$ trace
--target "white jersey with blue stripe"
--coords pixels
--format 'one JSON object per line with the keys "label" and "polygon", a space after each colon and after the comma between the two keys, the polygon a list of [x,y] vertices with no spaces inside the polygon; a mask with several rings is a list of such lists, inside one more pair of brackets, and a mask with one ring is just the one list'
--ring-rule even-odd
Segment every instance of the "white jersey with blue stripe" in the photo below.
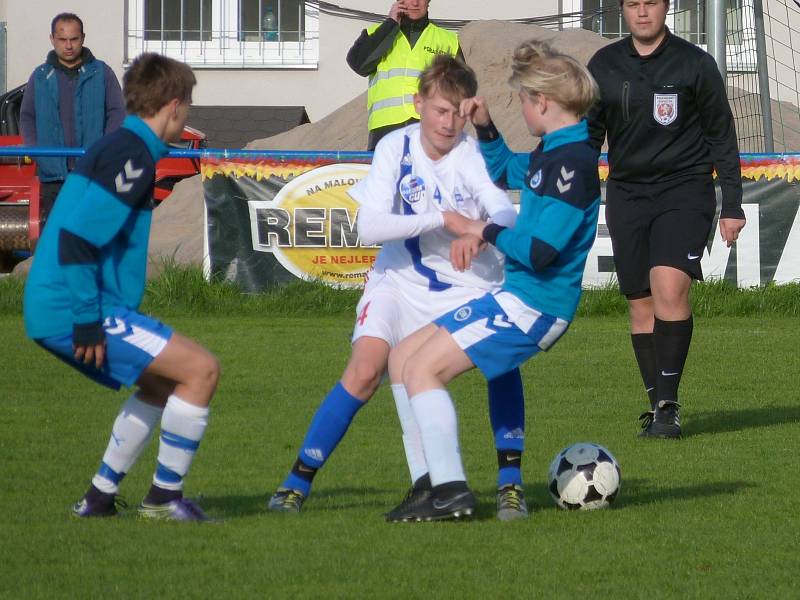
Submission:
{"label": "white jersey with blue stripe", "polygon": [[[492,183],[476,141],[463,133],[453,149],[437,162],[429,158],[422,147],[419,123],[388,134],[378,143],[368,176],[351,188],[349,193],[361,206],[380,213],[398,215],[418,215],[434,212],[453,211],[473,219],[490,220],[494,214],[513,212],[513,207],[506,193]],[[473,260],[471,269],[459,273],[452,267],[449,256],[450,246],[455,237],[440,225],[411,238],[385,241],[374,265],[375,272],[384,273],[398,283],[417,286],[426,293],[444,291],[457,286],[490,290],[499,287],[503,281],[503,257],[495,248],[489,247]]]}

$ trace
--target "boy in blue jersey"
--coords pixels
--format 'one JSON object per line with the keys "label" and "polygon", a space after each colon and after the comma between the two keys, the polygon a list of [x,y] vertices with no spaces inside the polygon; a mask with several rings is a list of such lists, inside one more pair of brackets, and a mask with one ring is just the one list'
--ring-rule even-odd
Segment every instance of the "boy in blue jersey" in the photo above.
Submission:
{"label": "boy in blue jersey", "polygon": [[[298,513],[311,490],[314,477],[337,448],[354,419],[376,391],[387,368],[390,350],[403,338],[456,307],[499,287],[503,278],[502,256],[491,248],[474,257],[471,271],[455,271],[449,257],[455,247],[471,257],[481,241],[473,236],[460,240],[443,229],[444,211],[456,211],[473,218],[489,218],[496,223],[512,226],[517,214],[506,193],[492,183],[476,141],[462,132],[467,119],[459,114],[461,101],[476,94],[478,84],[473,71],[455,58],[439,54],[421,74],[415,102],[421,121],[387,134],[378,144],[368,176],[347,192],[359,203],[358,231],[362,243],[383,245],[358,303],[350,358],[341,378],[329,392],[314,415],[291,470],[267,504],[271,511]],[[489,412],[498,458],[497,517],[504,521],[528,516],[522,486],[521,460],[524,447],[524,403],[522,379],[518,368],[488,381]],[[398,507],[384,515],[390,521],[430,495],[430,481],[418,430],[398,373],[388,373],[398,414],[412,488]]]}
{"label": "boy in blue jersey", "polygon": [[520,214],[513,227],[507,228],[449,212],[444,215],[445,228],[457,235],[475,235],[505,254],[505,281],[501,289],[465,304],[403,340],[390,354],[390,370],[402,369],[402,378],[418,425],[433,489],[426,503],[415,506],[399,520],[414,521],[453,519],[472,515],[476,500],[467,485],[459,450],[456,413],[445,385],[462,373],[477,366],[488,379],[515,368],[540,351],[549,349],[565,332],[577,308],[586,258],[595,238],[600,197],[596,150],[590,146],[586,121],[582,119],[597,97],[597,85],[584,67],[571,58],[553,51],[544,43],[532,41],[521,44],[514,53],[510,83],[519,90],[523,116],[530,132],[543,140],[530,155],[511,152],[492,123],[484,99],[472,98],[462,102],[461,110],[476,127],[482,153],[494,182],[522,190]]}
{"label": "boy in blue jersey", "polygon": [[116,498],[121,481],[137,459],[160,421],[161,431],[157,468],[150,489],[139,508],[141,517],[186,521],[205,520],[205,515],[197,505],[182,496],[183,481],[207,426],[209,407],[219,376],[218,360],[205,349],[152,318],[137,312],[144,290],[156,162],[168,152],[167,143],[180,138],[188,113],[195,76],[187,65],[150,52],[137,58],[123,77],[127,116],[122,127],[94,144],[66,180],[46,226],[25,287],[24,314],[27,335],[52,354],[96,382],[116,390],[123,386],[137,386],[115,420],[107,450],[86,494],[72,509],[78,517],[101,517],[117,515]]}

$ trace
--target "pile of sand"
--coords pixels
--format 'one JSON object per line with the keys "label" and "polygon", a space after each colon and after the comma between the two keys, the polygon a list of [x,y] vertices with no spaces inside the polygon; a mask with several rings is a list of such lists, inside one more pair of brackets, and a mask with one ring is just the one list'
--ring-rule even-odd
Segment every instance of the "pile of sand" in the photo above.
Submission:
{"label": "pile of sand", "polygon": [[[609,41],[587,30],[553,31],[532,25],[514,24],[497,21],[484,21],[470,23],[458,33],[466,60],[476,72],[479,82],[479,93],[487,98],[493,118],[513,149],[520,151],[532,148],[536,141],[531,138],[521,121],[518,99],[507,84],[511,52],[520,41],[533,38],[550,41],[556,49],[566,52],[585,63],[597,50]],[[164,259],[172,259],[183,264],[201,263],[203,258],[203,191],[199,176],[179,183],[170,197],[154,213],[150,250],[153,274]],[[367,141],[366,91],[359,96],[316,123],[305,124],[266,139],[256,140],[246,147],[250,149],[293,150],[365,150]]]}

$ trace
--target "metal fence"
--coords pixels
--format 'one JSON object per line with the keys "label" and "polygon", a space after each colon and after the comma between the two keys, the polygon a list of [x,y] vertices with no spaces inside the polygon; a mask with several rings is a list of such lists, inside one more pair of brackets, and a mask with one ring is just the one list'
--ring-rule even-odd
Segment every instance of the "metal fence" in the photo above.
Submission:
{"label": "metal fence", "polygon": [[[797,66],[800,61],[800,6],[797,0],[727,0],[725,48],[726,53],[728,94],[735,119],[741,152],[788,152],[800,149],[800,83]],[[620,14],[619,2],[615,0],[583,0],[583,11],[559,15],[558,28],[583,27],[612,39],[628,33]],[[705,0],[673,0],[667,22],[674,33],[704,48],[708,41],[708,17]],[[555,27],[555,22],[552,18],[545,26]]]}

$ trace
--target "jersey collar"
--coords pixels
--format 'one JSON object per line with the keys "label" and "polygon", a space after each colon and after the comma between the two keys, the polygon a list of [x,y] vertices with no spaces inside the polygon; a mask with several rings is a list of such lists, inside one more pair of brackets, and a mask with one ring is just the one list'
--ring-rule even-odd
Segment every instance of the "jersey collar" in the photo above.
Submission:
{"label": "jersey collar", "polygon": [[642,57],[635,48],[633,41],[633,38],[630,34],[627,38],[628,49],[631,56],[646,59],[662,54],[673,35],[669,29],[670,28],[665,26],[665,35],[658,47],[654,51],[647,55]]}
{"label": "jersey collar", "polygon": [[583,119],[575,125],[564,127],[546,134],[542,136],[543,150],[545,152],[552,150],[566,144],[584,141],[588,139],[588,125],[586,119]]}
{"label": "jersey collar", "polygon": [[131,131],[143,140],[154,160],[157,161],[168,153],[168,147],[153,131],[140,117],[133,115],[127,115],[123,122],[122,127]]}

